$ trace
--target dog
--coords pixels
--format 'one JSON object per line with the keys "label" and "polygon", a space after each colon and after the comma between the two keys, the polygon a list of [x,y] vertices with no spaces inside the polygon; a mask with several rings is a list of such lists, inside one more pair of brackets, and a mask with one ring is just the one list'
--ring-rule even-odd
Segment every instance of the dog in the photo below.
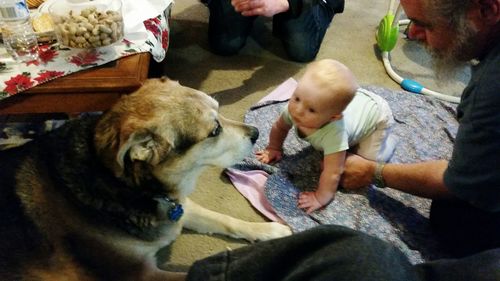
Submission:
{"label": "dog", "polygon": [[109,110],[101,115],[68,121],[62,126],[22,146],[0,152],[0,280],[169,280],[169,273],[158,268],[155,256],[159,249],[172,243],[185,227],[201,233],[217,233],[251,241],[265,240],[291,235],[290,227],[274,222],[254,223],[244,221],[203,208],[187,198],[194,189],[198,176],[206,166],[229,167],[250,154],[258,135],[257,128],[225,118],[218,113],[218,103],[208,95],[167,78],[148,79],[139,90],[123,97]]}

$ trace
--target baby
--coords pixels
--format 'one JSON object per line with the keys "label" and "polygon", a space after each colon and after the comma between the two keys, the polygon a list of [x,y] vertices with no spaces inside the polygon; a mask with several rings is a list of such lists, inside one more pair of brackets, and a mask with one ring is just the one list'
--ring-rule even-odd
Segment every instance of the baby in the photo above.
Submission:
{"label": "baby", "polygon": [[269,143],[265,149],[256,153],[257,159],[265,164],[280,160],[282,156],[282,145],[290,129],[294,128],[298,136],[311,144],[315,149],[323,152],[323,167],[317,189],[313,192],[300,192],[298,200],[298,207],[303,209],[309,214],[326,205],[334,199],[343,170],[347,150],[371,160],[386,162],[392,155],[396,143],[392,138],[388,138],[391,127],[394,122],[390,108],[384,99],[364,89],[360,89],[351,71],[344,65],[337,61],[329,59],[311,62],[298,83],[297,87],[280,117],[273,125],[270,134]]}

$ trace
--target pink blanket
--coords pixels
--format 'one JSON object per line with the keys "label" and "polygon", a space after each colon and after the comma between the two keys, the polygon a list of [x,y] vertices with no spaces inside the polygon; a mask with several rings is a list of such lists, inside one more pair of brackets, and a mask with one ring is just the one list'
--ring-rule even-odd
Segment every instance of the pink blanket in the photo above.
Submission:
{"label": "pink blanket", "polygon": [[[284,223],[283,221],[276,213],[264,194],[264,187],[269,174],[261,170],[256,170],[244,171],[233,169],[227,169],[226,172],[233,184],[242,195],[246,197],[253,206],[264,215],[271,220]],[[297,81],[292,78],[289,78],[270,93],[259,101],[257,104],[261,104],[270,101],[285,101],[289,99],[297,86]]]}

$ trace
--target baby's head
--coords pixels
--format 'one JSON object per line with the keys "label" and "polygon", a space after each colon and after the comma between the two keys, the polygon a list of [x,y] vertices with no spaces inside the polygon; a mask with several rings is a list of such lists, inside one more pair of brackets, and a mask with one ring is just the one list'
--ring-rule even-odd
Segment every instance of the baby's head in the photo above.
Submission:
{"label": "baby's head", "polygon": [[335,114],[341,114],[342,112],[352,100],[359,86],[353,74],[344,64],[332,59],[325,59],[313,62],[308,65],[301,81],[302,82],[312,83],[317,89],[317,91],[309,93],[311,95],[315,95],[315,97],[330,105],[331,110],[333,110]]}
{"label": "baby's head", "polygon": [[[339,62],[331,59],[325,59],[313,62],[308,65],[304,74],[300,79],[297,87],[289,103],[289,109],[290,113],[296,122],[304,119],[311,118],[310,127],[319,127],[330,121],[342,118],[342,113],[353,98],[358,88],[359,87],[353,74],[346,66]],[[303,111],[307,111],[310,116],[305,116]]]}

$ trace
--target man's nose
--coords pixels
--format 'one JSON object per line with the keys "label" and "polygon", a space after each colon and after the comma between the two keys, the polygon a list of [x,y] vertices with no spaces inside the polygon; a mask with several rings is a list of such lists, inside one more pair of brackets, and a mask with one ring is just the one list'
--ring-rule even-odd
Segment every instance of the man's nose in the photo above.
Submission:
{"label": "man's nose", "polygon": [[426,37],[425,28],[424,28],[413,23],[410,23],[410,24],[408,28],[408,38],[412,40],[425,41],[426,39]]}

